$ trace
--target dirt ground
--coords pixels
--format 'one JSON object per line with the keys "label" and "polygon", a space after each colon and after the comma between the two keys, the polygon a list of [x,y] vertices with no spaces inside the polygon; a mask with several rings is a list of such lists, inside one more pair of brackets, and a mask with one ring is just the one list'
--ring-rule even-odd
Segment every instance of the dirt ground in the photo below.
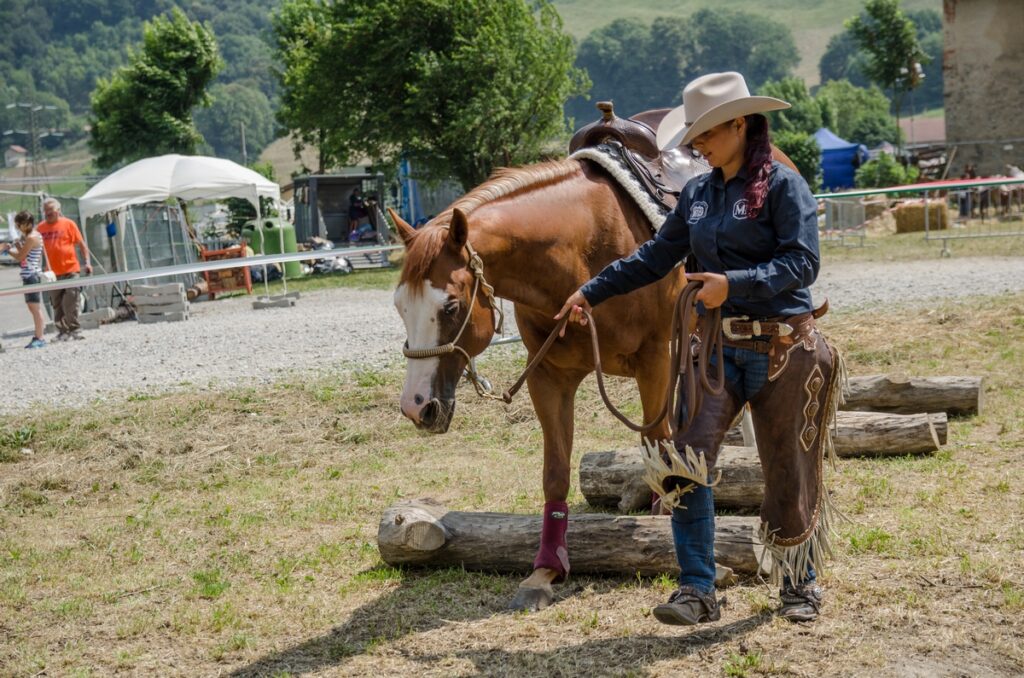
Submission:
{"label": "dirt ground", "polygon": [[[805,676],[1020,676],[1024,667],[1024,294],[950,301],[932,308],[831,314],[823,328],[844,351],[852,374],[973,374],[985,377],[985,408],[979,416],[952,420],[948,446],[924,458],[842,459],[831,480],[836,504],[850,519],[839,526],[834,563],[822,579],[827,596],[823,617],[813,624],[791,624],[775,618],[776,592],[753,578],[724,591],[729,603],[720,622],[690,629],[661,626],[649,613],[673,588],[672,578],[573,577],[559,589],[559,602],[536,615],[503,613],[521,577],[456,570],[426,571],[395,569],[381,562],[374,541],[381,511],[397,499],[430,496],[457,510],[540,512],[541,435],[525,395],[509,407],[479,400],[463,386],[451,432],[441,437],[419,433],[401,417],[396,405],[403,374],[397,370],[359,371],[349,379],[314,378],[197,394],[140,395],[79,409],[53,408],[1,421],[0,450],[0,674],[16,676],[159,675],[529,676],[780,675]],[[578,398],[576,454],[637,442],[603,408],[590,378]],[[496,384],[508,384],[523,364],[520,346],[490,350],[479,367]],[[611,394],[633,417],[639,412],[632,384],[615,379]],[[571,511],[591,511],[578,491],[574,469]]]}

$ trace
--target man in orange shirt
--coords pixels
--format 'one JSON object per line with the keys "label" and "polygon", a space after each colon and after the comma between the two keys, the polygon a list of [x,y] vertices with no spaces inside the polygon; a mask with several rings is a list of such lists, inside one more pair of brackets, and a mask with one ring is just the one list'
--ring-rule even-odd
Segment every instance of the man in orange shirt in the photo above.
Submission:
{"label": "man in orange shirt", "polygon": [[[55,274],[58,280],[78,278],[81,268],[75,250],[76,244],[81,251],[87,275],[92,273],[90,254],[79,229],[75,222],[61,215],[61,203],[52,197],[43,202],[44,222],[38,225],[37,230],[42,237],[48,266]],[[79,315],[79,299],[82,288],[67,288],[49,293],[54,313],[54,322],[59,332],[57,340],[62,341],[70,338],[85,339],[80,330]]]}

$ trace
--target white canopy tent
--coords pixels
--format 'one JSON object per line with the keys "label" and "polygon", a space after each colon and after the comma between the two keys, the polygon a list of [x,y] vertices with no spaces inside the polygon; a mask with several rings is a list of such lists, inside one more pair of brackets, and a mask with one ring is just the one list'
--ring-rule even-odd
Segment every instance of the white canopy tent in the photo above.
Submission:
{"label": "white canopy tent", "polygon": [[[256,212],[256,224],[262,235],[263,225],[260,198],[271,198],[277,207],[280,203],[280,186],[256,172],[229,160],[204,156],[188,156],[169,154],[139,160],[104,178],[83,195],[78,202],[80,219],[83,224],[92,216],[121,211],[135,205],[164,202],[172,198],[184,200],[218,199],[232,197],[245,199],[254,205]],[[259,253],[263,253],[262,237]],[[264,265],[264,283],[267,278]]]}
{"label": "white canopy tent", "polygon": [[280,187],[256,172],[229,160],[210,157],[169,154],[140,160],[121,169],[99,182],[79,199],[80,218],[84,222],[91,216],[112,212],[131,205],[165,201],[171,198],[188,200],[236,197],[250,200],[260,214],[259,198],[265,197],[280,202]]}

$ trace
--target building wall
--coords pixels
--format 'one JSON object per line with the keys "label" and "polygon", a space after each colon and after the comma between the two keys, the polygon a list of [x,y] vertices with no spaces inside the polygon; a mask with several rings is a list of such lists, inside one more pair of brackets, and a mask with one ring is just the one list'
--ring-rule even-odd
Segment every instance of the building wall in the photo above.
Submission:
{"label": "building wall", "polygon": [[967,163],[975,163],[981,175],[1003,174],[1007,163],[1024,167],[1024,0],[944,0],[944,87],[946,131],[947,142],[958,149],[951,174],[957,175]]}

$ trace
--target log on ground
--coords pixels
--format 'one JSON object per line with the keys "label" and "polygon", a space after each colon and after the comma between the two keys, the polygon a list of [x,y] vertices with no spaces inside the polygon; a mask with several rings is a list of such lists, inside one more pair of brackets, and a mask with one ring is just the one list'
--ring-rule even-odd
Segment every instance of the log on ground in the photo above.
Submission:
{"label": "log on ground", "polygon": [[[579,472],[580,488],[589,505],[615,507],[622,513],[648,509],[651,503],[652,491],[643,479],[643,464],[639,447],[628,449],[587,453],[581,457]],[[724,446],[720,452],[715,468],[722,472],[721,481],[714,487],[715,508],[740,509],[760,508],[764,491],[763,485],[764,481],[759,459],[755,448]]]}
{"label": "log on ground", "polygon": [[913,414],[943,412],[950,416],[967,416],[979,414],[982,408],[983,390],[981,377],[961,376],[915,377],[905,379],[895,379],[881,375],[854,377],[849,378],[849,391],[842,409],[854,411],[871,411],[901,414]]}
{"label": "log on ground", "polygon": [[[444,506],[427,499],[399,502],[384,511],[378,530],[378,545],[383,561],[394,566],[462,567],[479,571],[526,573],[531,571],[541,534],[541,517],[501,513],[448,511]],[[570,515],[567,537],[573,573],[613,574],[653,576],[664,573],[678,573],[669,516],[621,516],[602,514]],[[759,519],[755,517],[718,517],[716,521],[715,557],[718,564],[741,573],[757,573],[763,550],[757,537]]]}
{"label": "log on ground", "polygon": [[[907,415],[872,412],[837,412],[836,429],[833,438],[837,455],[841,457],[864,456],[894,456],[931,453],[937,451],[939,447],[946,444],[948,432],[948,418],[944,412]],[[738,426],[726,433],[725,444],[741,445],[742,437]]]}

